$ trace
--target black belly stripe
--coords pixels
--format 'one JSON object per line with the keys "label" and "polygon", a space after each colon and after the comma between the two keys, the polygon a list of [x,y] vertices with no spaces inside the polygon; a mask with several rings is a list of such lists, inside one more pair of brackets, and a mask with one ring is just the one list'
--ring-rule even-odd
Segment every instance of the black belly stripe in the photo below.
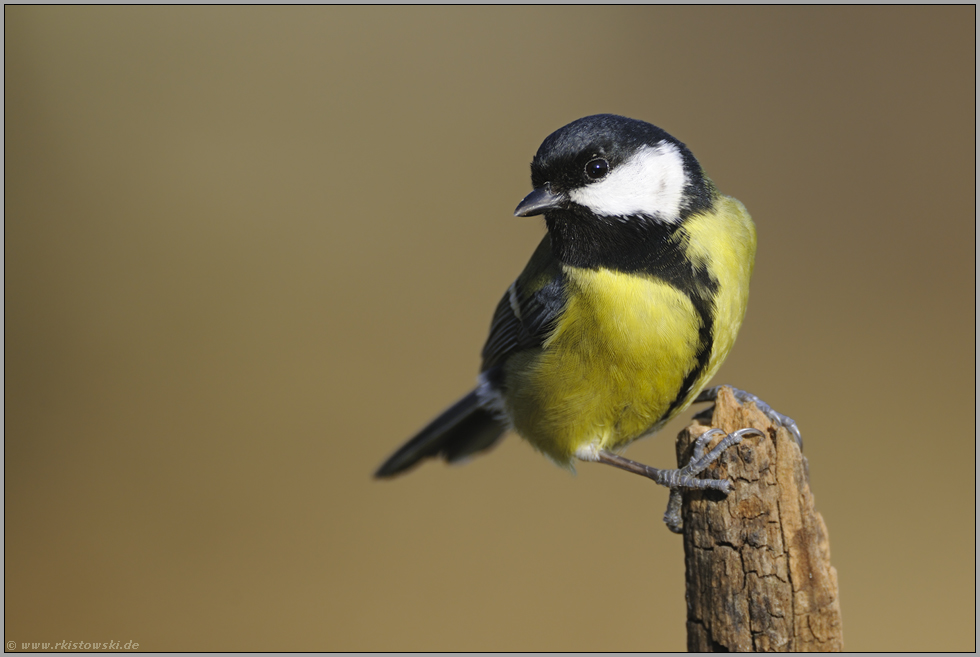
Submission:
{"label": "black belly stripe", "polygon": [[717,281],[712,281],[713,289],[709,298],[689,296],[701,320],[701,326],[699,330],[699,347],[696,353],[697,362],[695,366],[685,377],[677,394],[665,413],[658,421],[666,420],[676,412],[690,393],[693,386],[709,365],[714,342],[713,319],[714,293],[717,289]]}

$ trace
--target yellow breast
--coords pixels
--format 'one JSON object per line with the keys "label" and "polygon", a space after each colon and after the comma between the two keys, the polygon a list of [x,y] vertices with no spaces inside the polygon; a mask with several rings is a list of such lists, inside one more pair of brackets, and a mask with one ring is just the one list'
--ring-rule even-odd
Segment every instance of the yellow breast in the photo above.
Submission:
{"label": "yellow breast", "polygon": [[508,410],[516,430],[535,447],[561,465],[570,466],[573,458],[600,449],[616,449],[654,430],[685,408],[716,372],[732,346],[745,311],[755,248],[755,233],[747,213],[737,201],[722,196],[718,212],[690,219],[682,233],[684,250],[692,262],[707,267],[718,284],[714,300],[713,340],[709,363],[688,391],[682,389],[686,376],[696,367],[701,319],[688,295],[654,276],[562,266],[566,281],[567,303],[555,330],[541,348],[513,355],[506,364]]}
{"label": "yellow breast", "polygon": [[559,463],[568,463],[576,451],[593,443],[597,448],[612,449],[637,438],[651,429],[673,401],[687,372],[695,365],[698,317],[688,297],[661,281],[604,270],[566,269],[570,299],[557,329],[540,351],[521,355],[526,363],[508,362],[511,414],[518,432]]}

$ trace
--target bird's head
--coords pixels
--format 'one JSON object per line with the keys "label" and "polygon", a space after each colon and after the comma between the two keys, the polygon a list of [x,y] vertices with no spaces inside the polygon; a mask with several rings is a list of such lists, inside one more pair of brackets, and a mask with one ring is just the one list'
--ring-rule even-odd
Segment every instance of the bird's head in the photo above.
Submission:
{"label": "bird's head", "polygon": [[557,130],[544,140],[531,163],[533,191],[517,206],[515,216],[573,214],[584,220],[643,220],[669,224],[679,222],[692,212],[711,205],[711,188],[697,161],[684,144],[653,124],[610,114],[600,114],[579,119]]}

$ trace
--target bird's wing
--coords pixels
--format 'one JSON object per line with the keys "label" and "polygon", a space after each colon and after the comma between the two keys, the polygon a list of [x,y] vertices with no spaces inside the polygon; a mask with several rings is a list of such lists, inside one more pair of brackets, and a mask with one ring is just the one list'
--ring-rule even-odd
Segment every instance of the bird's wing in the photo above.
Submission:
{"label": "bird's wing", "polygon": [[565,280],[558,262],[553,255],[549,236],[544,237],[524,271],[508,289],[498,305],[491,323],[490,332],[482,352],[483,362],[482,370],[487,371],[503,363],[513,353],[531,348],[539,347],[551,333],[566,303]]}

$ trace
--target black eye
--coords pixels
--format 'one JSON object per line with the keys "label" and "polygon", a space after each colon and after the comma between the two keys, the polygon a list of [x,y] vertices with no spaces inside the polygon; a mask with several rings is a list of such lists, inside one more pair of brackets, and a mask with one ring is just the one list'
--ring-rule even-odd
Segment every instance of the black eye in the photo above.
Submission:
{"label": "black eye", "polygon": [[607,175],[609,171],[609,165],[607,161],[598,157],[588,162],[585,167],[585,172],[588,178],[592,180],[597,180],[601,179]]}

